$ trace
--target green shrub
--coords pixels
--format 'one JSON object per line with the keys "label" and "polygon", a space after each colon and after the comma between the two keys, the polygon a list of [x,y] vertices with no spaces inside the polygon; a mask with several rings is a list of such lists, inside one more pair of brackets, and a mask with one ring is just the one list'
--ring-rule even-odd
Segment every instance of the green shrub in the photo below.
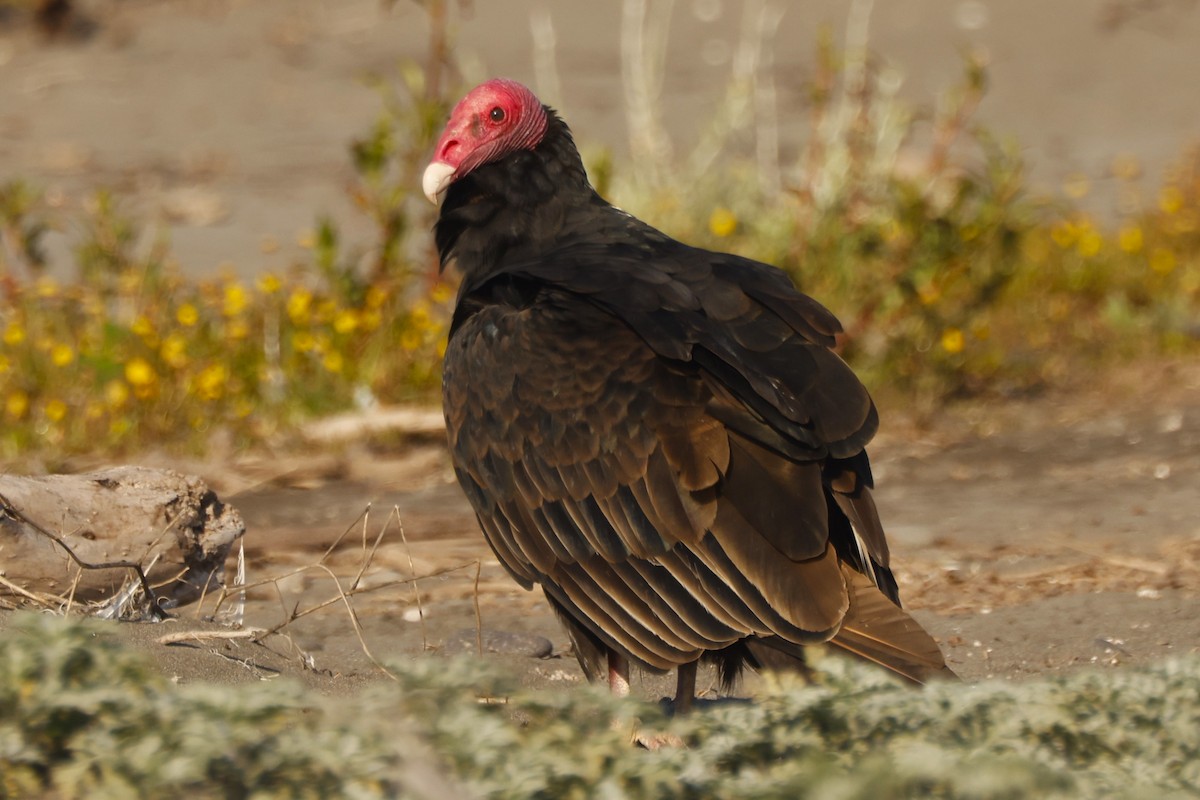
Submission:
{"label": "green shrub", "polygon": [[[988,83],[985,62],[968,54],[960,82],[944,92],[932,114],[922,114],[898,98],[899,78],[869,55],[864,39],[839,52],[825,33],[819,42],[798,155],[773,167],[779,182],[764,180],[762,164],[743,155],[746,137],[778,121],[746,112],[717,148],[722,160],[660,148],[644,158],[674,158],[674,163],[613,168],[613,192],[619,205],[685,241],[762,260],[788,270],[800,288],[831,308],[847,328],[842,352],[873,389],[930,409],[965,395],[1003,394],[1047,387],[1071,375],[1115,366],[1132,358],[1168,356],[1200,350],[1200,147],[1189,151],[1168,172],[1154,200],[1141,199],[1136,162],[1124,156],[1113,165],[1125,211],[1108,229],[1075,206],[1088,187],[1077,178],[1066,201],[1054,203],[1031,196],[1017,144],[1000,139],[972,119]],[[752,108],[753,82],[741,86],[741,109]]]}
{"label": "green shrub", "polygon": [[[23,614],[0,637],[0,797],[130,797],[188,793],[200,797],[390,797],[399,796],[521,798],[861,798],[1186,797],[1200,792],[1200,662],[1193,658],[1144,667],[1088,672],[1018,683],[940,684],[917,690],[898,685],[877,670],[833,658],[823,660],[819,683],[770,682],[758,699],[705,702],[688,718],[669,720],[656,705],[612,698],[594,687],[531,691],[473,661],[423,657],[393,666],[399,684],[383,681],[354,698],[324,699],[283,681],[235,686],[178,685],[155,674],[142,659],[119,647],[100,624]],[[668,733],[685,743],[648,752],[631,744],[635,730],[645,738]]]}
{"label": "green shrub", "polygon": [[[281,275],[266,272],[250,283],[229,273],[214,279],[188,279],[167,267],[162,244],[142,255],[132,246],[143,234],[111,195],[99,191],[90,205],[83,240],[77,250],[78,280],[65,284],[35,269],[23,275],[1,260],[8,289],[0,298],[0,453],[7,459],[32,449],[52,453],[117,452],[148,446],[203,449],[216,430],[227,429],[241,445],[275,440],[295,422],[375,398],[387,402],[429,398],[438,384],[452,289],[439,281],[428,285],[387,269],[368,280],[340,267],[336,232],[324,225],[316,234],[313,249],[318,267]],[[15,219],[15,227],[38,229],[39,223]],[[27,190],[12,184],[9,194]]]}

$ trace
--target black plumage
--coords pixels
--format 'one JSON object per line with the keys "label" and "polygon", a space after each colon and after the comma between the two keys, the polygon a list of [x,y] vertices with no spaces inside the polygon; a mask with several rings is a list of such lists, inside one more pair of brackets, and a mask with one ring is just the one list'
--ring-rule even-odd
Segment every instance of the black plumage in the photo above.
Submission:
{"label": "black plumage", "polygon": [[755,261],[685,246],[610,205],[591,188],[567,126],[518,83],[493,80],[475,89],[456,108],[424,180],[428,195],[442,200],[435,238],[443,266],[454,264],[463,276],[444,365],[444,407],[454,468],[488,541],[507,570],[527,589],[539,584],[567,628],[585,672],[594,679],[609,670],[619,682],[628,659],[652,672],[680,668],[680,705],[690,704],[695,662],[714,658],[730,680],[742,666],[803,668],[803,645],[828,641],[916,681],[949,672],[934,641],[901,608],[884,535],[870,492],[872,480],[865,446],[877,430],[877,412],[865,388],[831,348],[841,325],[829,311],[797,290],[783,272]]}

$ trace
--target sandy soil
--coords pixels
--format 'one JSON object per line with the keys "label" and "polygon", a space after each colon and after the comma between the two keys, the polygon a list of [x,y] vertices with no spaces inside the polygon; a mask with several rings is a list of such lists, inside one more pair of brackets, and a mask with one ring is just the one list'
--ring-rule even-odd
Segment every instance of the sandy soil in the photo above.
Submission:
{"label": "sandy soil", "polygon": [[[1129,371],[1104,386],[990,407],[961,407],[930,426],[910,424],[901,409],[884,409],[884,431],[873,450],[882,509],[908,605],[941,641],[951,664],[967,679],[1026,676],[1096,664],[1115,667],[1200,648],[1200,367],[1168,363]],[[90,187],[115,184],[142,211],[163,221],[183,268],[204,274],[226,261],[245,271],[284,267],[300,255],[298,239],[321,211],[338,217],[350,237],[366,233],[345,200],[346,142],[369,125],[378,102],[360,78],[420,55],[425,23],[416,8],[400,2],[386,14],[374,0],[228,0],[81,2],[97,24],[88,38],[45,44],[15,21],[0,30],[0,176],[24,176],[49,185],[67,209]],[[293,462],[251,455],[230,463],[178,464],[201,474],[245,515],[251,582],[245,624],[274,629],[296,612],[333,599],[330,606],[297,619],[259,645],[237,637],[163,646],[159,637],[184,631],[220,631],[187,608],[172,623],[119,627],[180,680],[254,681],[290,675],[332,693],[383,677],[371,661],[472,650],[479,629],[494,654],[540,686],[570,685],[581,675],[541,597],[518,590],[490,556],[436,442],[415,438],[389,451],[363,443]],[[1197,132],[1200,14],[1194,2],[949,2],[906,0],[875,8],[873,45],[910,75],[905,90],[922,102],[954,78],[959,48],[974,41],[990,48],[995,88],[981,112],[991,125],[1018,135],[1044,184],[1081,170],[1103,189],[1112,156],[1132,151],[1154,172]],[[621,149],[617,4],[580,4],[572,15],[554,14],[563,105],[580,132]],[[671,131],[687,139],[690,121],[711,104],[738,14],[733,3],[680,2],[664,100]],[[459,23],[463,52],[477,54],[493,70],[536,83],[524,10],[548,5],[480,3]],[[816,23],[843,25],[843,6],[830,0],[788,11],[775,38],[782,89],[804,79]],[[361,637],[339,596],[365,564],[361,593],[354,597]],[[49,241],[51,258],[65,262],[71,232],[59,232]],[[667,691],[660,681],[638,683],[651,696]]]}
{"label": "sandy soil", "polygon": [[[873,449],[881,512],[891,536],[897,570],[907,605],[940,642],[951,666],[966,679],[1018,678],[1093,666],[1112,668],[1200,650],[1200,393],[1200,364],[1161,364],[1116,375],[1102,391],[1061,393],[997,407],[961,407],[920,428],[894,409]],[[493,559],[452,476],[441,444],[418,438],[387,452],[350,444],[338,454],[284,461],[247,457],[234,464],[191,464],[243,513],[247,523],[247,627],[281,630],[260,642],[220,638],[230,630],[204,621],[213,604],[186,609],[166,624],[120,626],[120,633],[159,659],[165,672],[182,680],[255,681],[291,675],[328,694],[349,691],[385,675],[372,661],[476,653],[481,638],[487,658],[519,672],[531,686],[568,686],[583,679],[561,631],[539,594],[522,591]],[[651,698],[668,694],[668,680],[645,677],[636,687]],[[361,572],[360,593],[351,598],[359,632],[341,598]],[[197,631],[198,639],[164,646],[159,638]],[[754,692],[753,676],[740,691]]]}

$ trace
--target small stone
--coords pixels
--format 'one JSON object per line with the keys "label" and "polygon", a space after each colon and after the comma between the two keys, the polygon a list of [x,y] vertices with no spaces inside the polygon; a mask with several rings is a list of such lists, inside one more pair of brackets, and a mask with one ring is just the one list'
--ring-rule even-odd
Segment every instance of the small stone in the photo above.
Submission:
{"label": "small stone", "polygon": [[1180,431],[1183,426],[1183,414],[1178,411],[1172,411],[1163,417],[1160,423],[1160,431],[1163,433],[1174,433]]}

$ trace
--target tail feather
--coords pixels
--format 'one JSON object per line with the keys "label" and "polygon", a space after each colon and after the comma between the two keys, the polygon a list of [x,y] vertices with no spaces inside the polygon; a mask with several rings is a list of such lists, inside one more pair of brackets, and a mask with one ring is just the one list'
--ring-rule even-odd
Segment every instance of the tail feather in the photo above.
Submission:
{"label": "tail feather", "polygon": [[851,569],[844,568],[848,588],[851,593],[850,609],[840,631],[828,642],[833,646],[879,665],[914,683],[922,684],[937,679],[957,679],[955,673],[947,667],[937,643],[913,618],[887,598],[866,576]]}

